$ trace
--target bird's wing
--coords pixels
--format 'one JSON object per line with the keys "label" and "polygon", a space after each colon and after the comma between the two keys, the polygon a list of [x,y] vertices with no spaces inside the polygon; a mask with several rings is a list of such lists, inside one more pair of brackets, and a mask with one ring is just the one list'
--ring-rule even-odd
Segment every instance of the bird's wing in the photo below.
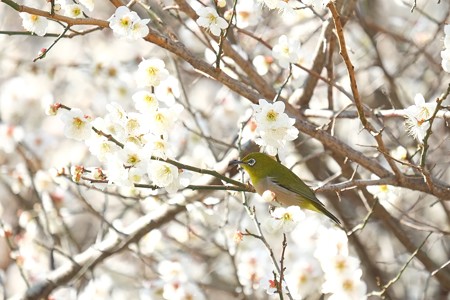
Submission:
{"label": "bird's wing", "polygon": [[340,226],[340,222],[339,219],[326,209],[324,205],[321,201],[317,199],[312,190],[302,181],[295,175],[289,182],[289,185],[278,181],[272,177],[268,177],[266,183],[267,187],[275,193],[277,197],[277,201],[285,205],[299,205],[301,208],[308,209],[319,212],[327,216]]}
{"label": "bird's wing", "polygon": [[299,195],[304,198],[309,200],[323,207],[324,207],[324,204],[318,199],[317,198],[311,189],[302,181],[295,175],[290,177],[288,181],[290,183],[288,184],[285,182],[281,182],[275,178],[273,177],[269,177],[270,181],[275,184],[280,186],[285,189]]}

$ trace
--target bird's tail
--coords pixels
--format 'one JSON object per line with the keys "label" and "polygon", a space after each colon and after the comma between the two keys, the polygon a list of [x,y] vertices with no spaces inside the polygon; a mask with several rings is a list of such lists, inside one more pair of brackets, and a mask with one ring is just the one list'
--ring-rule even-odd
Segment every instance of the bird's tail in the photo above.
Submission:
{"label": "bird's tail", "polygon": [[338,225],[341,227],[342,227],[342,225],[339,219],[326,209],[327,208],[322,207],[320,211],[332,220]]}
{"label": "bird's tail", "polygon": [[339,219],[335,216],[322,205],[320,204],[322,203],[309,202],[307,207],[303,207],[307,209],[308,209],[321,213],[325,215],[335,222],[338,226],[342,228],[342,225]]}

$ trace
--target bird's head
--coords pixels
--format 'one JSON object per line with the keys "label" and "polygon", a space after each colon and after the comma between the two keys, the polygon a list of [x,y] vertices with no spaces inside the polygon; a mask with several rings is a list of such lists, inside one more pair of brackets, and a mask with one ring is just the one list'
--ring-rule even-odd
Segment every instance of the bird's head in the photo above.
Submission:
{"label": "bird's head", "polygon": [[234,160],[230,162],[230,164],[239,165],[249,174],[251,178],[256,176],[257,177],[261,177],[265,175],[273,166],[277,164],[277,162],[273,158],[266,154],[258,152],[252,152],[244,157],[242,160]]}

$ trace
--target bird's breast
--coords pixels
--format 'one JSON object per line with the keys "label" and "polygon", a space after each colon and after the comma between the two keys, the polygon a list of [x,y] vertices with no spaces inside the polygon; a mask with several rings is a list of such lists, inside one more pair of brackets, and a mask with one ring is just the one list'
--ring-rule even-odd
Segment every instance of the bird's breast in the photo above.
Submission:
{"label": "bird's breast", "polygon": [[270,177],[266,177],[266,178],[259,180],[257,184],[254,184],[254,188],[259,195],[262,195],[265,191],[269,190],[274,193],[276,198],[275,200],[281,204],[286,206],[297,205],[301,205],[301,196],[287,189],[272,181]]}

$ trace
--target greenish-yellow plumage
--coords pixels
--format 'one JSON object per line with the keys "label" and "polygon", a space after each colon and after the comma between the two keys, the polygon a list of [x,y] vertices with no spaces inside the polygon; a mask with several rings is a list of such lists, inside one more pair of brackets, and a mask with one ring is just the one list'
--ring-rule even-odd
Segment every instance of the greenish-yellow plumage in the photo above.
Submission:
{"label": "greenish-yellow plumage", "polygon": [[275,160],[271,157],[263,153],[253,152],[244,157],[241,161],[235,161],[234,163],[239,164],[247,172],[254,187],[257,193],[261,195],[266,191],[269,190],[275,194],[275,200],[279,203],[286,206],[297,205],[304,209],[309,209],[324,214],[335,222],[340,225],[339,219],[326,209],[323,203],[318,200],[312,190],[294,173],[289,169]]}

